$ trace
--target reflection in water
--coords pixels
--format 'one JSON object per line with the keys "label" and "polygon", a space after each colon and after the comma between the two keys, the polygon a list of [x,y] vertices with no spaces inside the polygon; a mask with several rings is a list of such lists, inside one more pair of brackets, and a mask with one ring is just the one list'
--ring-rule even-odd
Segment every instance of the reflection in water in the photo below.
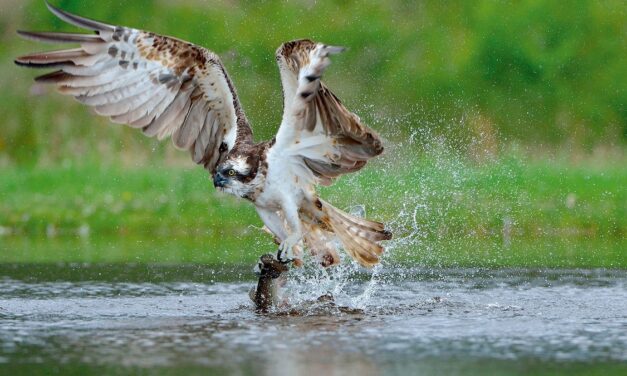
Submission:
{"label": "reflection in water", "polygon": [[[126,367],[185,374],[207,371],[247,374],[329,374],[434,373],[444,367],[448,373],[514,373],[518,372],[551,373],[623,372],[627,361],[627,273],[622,271],[454,270],[427,271],[418,269],[378,271],[376,287],[358,273],[328,276],[323,288],[295,289],[290,296],[291,307],[265,314],[256,314],[247,294],[254,280],[243,282],[237,279],[212,283],[166,280],[149,283],[126,282],[118,279],[94,281],[28,277],[4,266],[0,283],[0,367],[17,372],[42,372],[54,364],[63,374],[92,372],[89,367]],[[334,299],[315,300],[323,290],[334,294]],[[307,272],[294,277],[307,287]]]}

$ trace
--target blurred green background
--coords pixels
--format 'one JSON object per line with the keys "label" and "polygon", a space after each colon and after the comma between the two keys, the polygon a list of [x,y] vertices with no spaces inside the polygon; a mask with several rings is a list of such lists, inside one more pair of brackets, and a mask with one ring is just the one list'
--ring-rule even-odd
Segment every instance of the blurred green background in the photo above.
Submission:
{"label": "blurred green background", "polygon": [[[281,87],[273,52],[283,41],[306,37],[350,48],[336,59],[324,79],[343,101],[386,139],[387,152],[357,176],[348,176],[323,192],[329,200],[345,208],[364,203],[371,217],[389,222],[397,237],[386,260],[434,265],[597,267],[627,267],[627,157],[627,4],[623,1],[359,1],[275,1],[253,2],[199,0],[111,2],[55,0],[55,6],[96,19],[179,37],[212,49],[221,56],[237,88],[258,141],[275,134],[281,115]],[[250,262],[274,245],[256,227],[262,226],[251,205],[215,193],[205,172],[194,167],[185,153],[95,116],[71,99],[33,85],[34,71],[14,66],[13,57],[51,47],[18,39],[15,30],[77,30],[52,16],[40,1],[1,0],[0,27],[0,118],[0,262],[96,261],[109,262]]]}

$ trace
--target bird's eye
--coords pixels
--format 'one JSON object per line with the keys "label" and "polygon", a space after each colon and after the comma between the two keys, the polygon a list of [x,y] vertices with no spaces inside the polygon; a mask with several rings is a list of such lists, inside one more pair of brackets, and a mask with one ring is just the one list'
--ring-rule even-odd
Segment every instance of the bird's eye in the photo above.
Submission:
{"label": "bird's eye", "polygon": [[229,176],[235,176],[236,174],[235,170],[234,169],[230,169],[230,171],[229,169],[227,173],[228,175]]}

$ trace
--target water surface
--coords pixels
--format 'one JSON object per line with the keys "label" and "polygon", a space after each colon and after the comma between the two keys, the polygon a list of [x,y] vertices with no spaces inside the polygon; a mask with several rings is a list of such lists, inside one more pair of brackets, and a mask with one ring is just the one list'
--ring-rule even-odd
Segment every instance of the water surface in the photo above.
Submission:
{"label": "water surface", "polygon": [[[256,314],[247,294],[254,282],[248,268],[219,268],[196,266],[49,265],[4,265],[0,269],[0,368],[11,374],[96,374],[132,371],[160,374],[202,374],[224,372],[235,374],[522,374],[625,374],[627,370],[627,275],[626,271],[577,270],[382,269],[371,275],[346,270],[331,276],[313,273],[293,275],[291,307],[267,314]],[[314,301],[324,291],[335,295],[335,303]]]}

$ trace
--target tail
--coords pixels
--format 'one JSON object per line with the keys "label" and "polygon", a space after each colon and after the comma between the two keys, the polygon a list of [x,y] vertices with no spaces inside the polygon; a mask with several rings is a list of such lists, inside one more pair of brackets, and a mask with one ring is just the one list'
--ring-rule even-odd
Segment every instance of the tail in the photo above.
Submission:
{"label": "tail", "polygon": [[351,215],[321,200],[322,204],[322,209],[328,218],[330,226],[342,243],[345,250],[351,257],[365,267],[371,267],[375,265],[379,262],[379,258],[384,251],[384,247],[378,243],[383,240],[390,240],[392,236],[391,232],[387,231],[383,223],[368,220]]}

